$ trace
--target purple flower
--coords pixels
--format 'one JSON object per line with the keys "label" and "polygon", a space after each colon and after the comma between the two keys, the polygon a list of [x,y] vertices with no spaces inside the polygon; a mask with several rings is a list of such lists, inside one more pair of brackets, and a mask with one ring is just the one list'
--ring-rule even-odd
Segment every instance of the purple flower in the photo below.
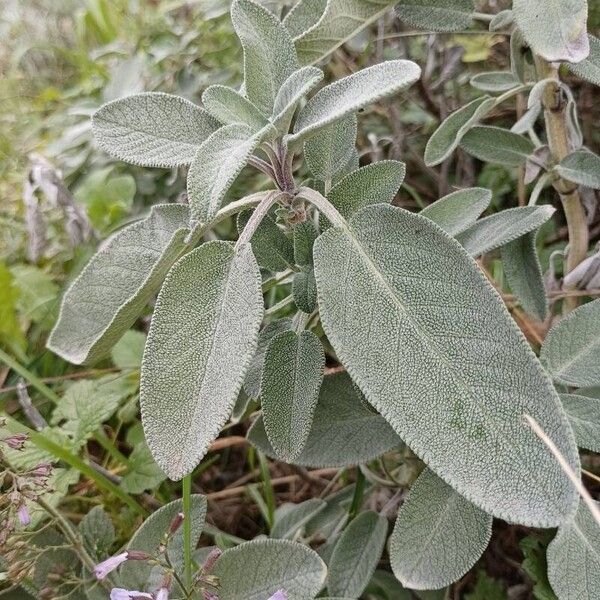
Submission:
{"label": "purple flower", "polygon": [[202,566],[202,570],[206,573],[210,573],[219,557],[221,556],[222,552],[219,548],[213,548],[208,555],[205,560]]}
{"label": "purple flower", "polygon": [[277,591],[274,594],[268,598],[268,600],[288,600],[288,596],[286,591],[282,589],[281,589]]}
{"label": "purple flower", "polygon": [[28,435],[24,433],[18,433],[13,435],[2,440],[12,449],[17,450],[22,450],[24,446],[25,442],[28,438]]}
{"label": "purple flower", "polygon": [[166,587],[161,587],[158,591],[156,595],[156,600],[168,600],[169,596],[169,591]]}
{"label": "purple flower", "polygon": [[148,599],[152,600],[152,596],[150,594],[138,591],[132,590],[131,591],[120,588],[112,588],[110,596],[110,600],[129,600]]}
{"label": "purple flower", "polygon": [[29,512],[25,503],[21,503],[17,510],[19,521],[23,526],[28,526],[31,521]]}
{"label": "purple flower", "polygon": [[[111,557],[95,566],[94,573],[97,579],[100,580],[104,579],[107,575],[128,559],[128,553],[125,551],[115,556]],[[120,596],[124,599],[126,597]]]}

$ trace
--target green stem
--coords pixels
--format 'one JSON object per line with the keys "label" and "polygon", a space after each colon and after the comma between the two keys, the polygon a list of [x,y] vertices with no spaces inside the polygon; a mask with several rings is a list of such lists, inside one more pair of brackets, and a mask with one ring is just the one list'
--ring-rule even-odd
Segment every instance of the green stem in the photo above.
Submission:
{"label": "green stem", "polygon": [[189,474],[183,478],[183,488],[182,492],[183,498],[183,511],[184,513],[183,526],[185,581],[188,594],[192,588],[192,531],[191,490],[192,475]]}

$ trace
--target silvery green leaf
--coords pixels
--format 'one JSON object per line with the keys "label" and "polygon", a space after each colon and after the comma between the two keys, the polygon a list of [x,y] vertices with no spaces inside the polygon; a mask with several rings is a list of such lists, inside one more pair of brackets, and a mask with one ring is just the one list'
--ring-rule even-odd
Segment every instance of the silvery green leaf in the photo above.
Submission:
{"label": "silvery green leaf", "polygon": [[488,126],[477,126],[470,129],[461,139],[460,146],[471,155],[483,161],[513,167],[524,166],[528,156],[535,150],[533,143],[527,138],[498,127]]}
{"label": "silvery green leaf", "polygon": [[[169,530],[170,525],[176,515],[184,510],[182,500],[178,499],[163,506],[146,518],[127,545],[127,550],[133,550],[147,553],[153,556],[157,556],[161,542]],[[124,562],[120,569],[121,584],[130,589],[143,590],[147,589],[154,568],[146,561],[130,561]],[[192,541],[195,546],[204,526],[207,507],[206,497],[194,493],[191,498],[192,532]],[[183,529],[181,526],[171,537],[166,549],[170,561],[180,574],[183,569]]]}
{"label": "silvery green leaf", "polygon": [[110,552],[111,547],[115,540],[115,530],[111,519],[102,506],[98,505],[90,510],[83,518],[79,524],[78,529],[87,550],[95,560],[99,561],[106,557]]}
{"label": "silvery green leaf", "polygon": [[187,181],[187,189],[192,221],[207,223],[216,215],[227,192],[247,162],[250,156],[265,135],[266,129],[256,133],[246,125],[236,123],[224,126],[211,135],[198,149],[188,172]]}
{"label": "silvery green leaf", "polygon": [[320,69],[310,66],[305,66],[292,73],[281,86],[274,101],[273,114],[271,121],[273,125],[280,134],[287,134],[292,118],[297,107],[302,98],[318,85],[323,78],[323,73]]}
{"label": "silvery green leaf", "polygon": [[263,301],[259,268],[248,244],[236,250],[227,242],[214,241],[204,244],[178,261],[168,274],[157,300],[143,358],[140,391],[142,419],[147,442],[157,463],[171,479],[181,479],[196,466],[229,417],[256,346],[257,336],[263,314]]}
{"label": "silvery green leaf", "polygon": [[294,460],[302,452],[311,429],[313,416],[317,403],[325,365],[325,356],[321,340],[312,331],[303,331],[299,334],[288,330],[277,335],[270,342],[265,355],[261,386],[261,401],[264,423],[270,442],[278,455],[286,462]]}
{"label": "silvery green leaf", "polygon": [[357,598],[361,596],[375,570],[381,556],[386,541],[388,526],[387,518],[373,511],[365,511],[356,517],[346,528],[336,543],[329,565],[329,571],[327,583],[328,592],[334,596]]}
{"label": "silvery green leaf", "polygon": [[116,158],[141,166],[154,167],[169,167],[190,164],[200,144],[219,127],[219,123],[202,108],[180,97],[168,94],[152,92],[140,94],[119,99],[103,105],[92,117],[93,133],[101,148]]}
{"label": "silvery green leaf", "polygon": [[569,65],[570,70],[579,77],[600,87],[600,39],[592,35],[588,35],[590,50],[588,57],[578,63]]}
{"label": "silvery green leaf", "polygon": [[146,340],[146,336],[144,332],[133,330],[128,330],[123,336],[114,346],[111,351],[111,357],[114,364],[120,369],[125,370],[140,369],[145,344]]}
{"label": "silvery green leaf", "polygon": [[556,167],[556,170],[561,177],[578,184],[595,189],[600,189],[600,157],[592,152],[587,150],[578,150],[566,156]]}
{"label": "silvery green leaf", "polygon": [[355,149],[357,130],[357,119],[355,114],[351,113],[342,119],[334,122],[318,131],[315,135],[309,138],[304,144],[304,156],[312,175],[318,180],[330,183],[336,175],[352,157]]}
{"label": "silvery green leaf", "polygon": [[500,247],[538,228],[554,214],[555,210],[550,204],[540,206],[530,206],[507,209],[484,218],[478,221],[468,229],[457,235],[456,238],[469,254],[474,257],[484,254]]}
{"label": "silvery green leaf", "polygon": [[302,544],[286,540],[263,539],[244,543],[225,551],[217,561],[213,572],[219,579],[219,600],[265,600],[281,588],[287,592],[287,600],[304,600],[315,597],[323,585],[327,570],[326,565],[312,549]]}
{"label": "silvery green leaf", "polygon": [[292,329],[292,320],[288,318],[283,318],[268,324],[260,331],[258,338],[257,347],[252,359],[247,370],[243,385],[245,391],[251,399],[258,399],[260,396],[260,391],[264,360],[265,353],[270,342],[278,333]]}
{"label": "silvery green leaf", "polygon": [[600,592],[600,526],[584,503],[580,502],[578,511],[574,519],[560,527],[554,540],[549,544],[547,552],[548,568],[548,578],[553,589],[560,600],[597,600]]}
{"label": "silvery green leaf", "polygon": [[263,114],[268,115],[272,113],[275,99],[280,88],[285,81],[299,66],[293,41],[288,31],[275,15],[259,4],[251,0],[235,0],[231,7],[231,17],[233,25],[244,50],[244,77],[245,91],[248,98]]}
{"label": "silvery green leaf", "polygon": [[325,11],[327,4],[327,0],[299,0],[284,17],[283,23],[293,38],[300,36],[317,24]]}
{"label": "silvery green leaf", "polygon": [[301,64],[312,64],[317,63],[345,42],[385,14],[394,1],[390,0],[328,0],[325,9],[316,23],[305,32],[295,37],[295,44]]}
{"label": "silvery green leaf", "polygon": [[293,231],[294,260],[298,266],[305,267],[310,267],[313,263],[313,254],[312,256],[314,242],[318,236],[318,232],[314,224],[310,219],[294,226]]}
{"label": "silvery green leaf", "polygon": [[[274,524],[271,533],[271,538],[282,539],[292,539],[296,534],[300,530],[316,515],[326,508],[327,504],[324,500],[317,498],[313,498],[296,505],[292,504],[284,504],[276,511]],[[282,513],[281,511],[282,507],[286,510]]]}
{"label": "silvery green leaf", "polygon": [[488,207],[492,199],[492,192],[484,188],[470,188],[459,190],[445,196],[423,209],[420,214],[430,219],[452,236],[455,236],[471,226]]}
{"label": "silvery green leaf", "polygon": [[[347,374],[343,372],[324,376],[318,402],[313,419],[312,428],[305,446],[299,457],[292,462],[299,465],[315,467],[339,467],[367,462],[379,456],[392,448],[402,443],[383,417],[366,406],[364,400]],[[267,438],[262,417],[258,417],[247,434],[251,443],[269,456],[277,457]]]}
{"label": "silvery green leaf", "polygon": [[521,83],[526,83],[526,66],[525,53],[528,47],[527,43],[524,38],[522,32],[517,28],[515,28],[512,33],[510,39],[510,54],[511,70],[515,79]]}
{"label": "silvery green leaf", "polygon": [[448,158],[457,147],[465,133],[473,126],[494,106],[495,100],[488,96],[483,96],[472,101],[459,109],[447,117],[429,139],[425,151],[424,158],[427,166],[434,166]]}
{"label": "silvery green leaf", "polygon": [[[376,204],[363,210],[350,219],[348,228],[334,227],[325,232],[315,241],[314,254],[320,313],[324,330],[338,357],[367,398],[418,456],[453,488],[488,513],[513,522],[541,526],[561,523],[575,507],[576,493],[565,474],[535,434],[523,422],[523,412],[532,416],[551,436],[573,468],[578,469],[578,456],[571,429],[554,388],[516,324],[480,269],[459,244],[428,219],[396,207]],[[544,473],[544,478],[532,477],[532,463],[536,463],[535,474]],[[488,370],[493,356],[493,374]]]}
{"label": "silvery green leaf", "polygon": [[[294,263],[294,247],[292,241],[286,235],[282,229],[277,225],[275,211],[273,208],[263,219],[257,228],[251,240],[252,248],[257,260],[258,264],[263,268],[273,272],[283,271],[291,267]],[[238,232],[241,233],[246,225],[253,211],[251,210],[246,210],[239,213],[237,221]]]}
{"label": "silvery green leaf", "polygon": [[395,12],[398,17],[412,26],[422,29],[444,32],[458,31],[469,28],[472,24],[472,16],[475,9],[473,0],[400,0],[395,7]]}
{"label": "silvery green leaf", "polygon": [[477,561],[489,543],[492,530],[492,517],[465,499],[427,468],[412,486],[408,496],[399,511],[394,529],[390,539],[390,560],[393,572],[404,586],[413,589],[438,589],[459,580]]}
{"label": "silvery green leaf", "polygon": [[92,258],[64,295],[59,316],[47,343],[49,349],[75,364],[91,363],[105,356],[116,342],[134,323],[151,297],[156,293],[169,269],[185,249],[184,239],[188,233],[188,209],[183,205],[154,205],[148,217],[123,229],[110,238]]}
{"label": "silvery green leaf", "polygon": [[316,309],[317,303],[317,293],[316,282],[313,268],[309,267],[295,274],[292,283],[292,294],[297,308],[303,312],[310,314]]}
{"label": "silvery green leaf", "polygon": [[600,298],[578,308],[564,317],[551,329],[542,346],[540,357],[544,365],[555,381],[573,387],[588,387],[600,385]]}
{"label": "silvery green leaf", "polygon": [[[404,179],[406,169],[405,164],[397,161],[385,160],[362,167],[344,177],[329,191],[327,198],[335,207],[342,216],[347,219],[355,213],[369,205],[381,203],[391,203],[396,195]],[[331,226],[329,221],[321,214],[321,229]]]}
{"label": "silvery green leaf", "polygon": [[405,60],[389,60],[361,70],[337,81],[323,88],[313,96],[299,113],[294,126],[294,135],[288,140],[293,143],[305,139],[319,130],[367,105],[378,101],[384,98],[395,94],[418,80],[421,70],[415,63]]}
{"label": "silvery green leaf", "polygon": [[504,273],[511,288],[522,308],[529,314],[542,322],[548,314],[548,302],[544,285],[542,270],[537,252],[536,243],[537,231],[532,231],[508,243],[501,248],[501,254]]}
{"label": "silvery green leaf", "polygon": [[512,10],[503,10],[493,16],[493,17],[489,24],[489,31],[499,31],[511,27],[514,23],[514,15]]}
{"label": "silvery green leaf", "polygon": [[377,569],[373,575],[366,591],[367,594],[371,593],[379,600],[414,600],[414,597],[410,590],[403,587],[393,574],[388,571]]}
{"label": "silvery green leaf", "polygon": [[575,63],[579,62],[587,57],[589,53],[589,45],[586,26],[587,16],[587,0],[571,0],[567,3],[563,0],[541,0],[534,2],[530,0],[513,0],[513,13],[517,24],[533,51],[548,61],[554,62],[565,61]]}
{"label": "silvery green leaf", "polygon": [[576,439],[579,447],[595,452],[600,453],[600,399],[598,398],[576,394],[560,394],[561,400],[575,434]]}
{"label": "silvery green leaf", "polygon": [[520,82],[511,71],[495,71],[493,72],[485,72],[474,75],[470,80],[470,85],[475,88],[487,92],[498,93],[510,90],[519,86]]}
{"label": "silvery green leaf", "polygon": [[533,128],[537,120],[540,115],[542,108],[541,103],[537,103],[537,104],[527,110],[519,120],[512,126],[510,131],[517,134],[522,134],[527,133],[529,129]]}
{"label": "silvery green leaf", "polygon": [[224,124],[243,123],[249,127],[254,131],[258,131],[264,127],[267,123],[267,119],[254,104],[239,93],[233,89],[222,85],[212,85],[205,90],[202,96],[202,102],[208,112],[214,117]]}

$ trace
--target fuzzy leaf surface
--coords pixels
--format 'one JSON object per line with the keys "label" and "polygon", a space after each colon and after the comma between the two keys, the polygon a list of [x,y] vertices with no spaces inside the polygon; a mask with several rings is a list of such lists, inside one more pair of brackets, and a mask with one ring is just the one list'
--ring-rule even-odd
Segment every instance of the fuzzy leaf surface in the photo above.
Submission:
{"label": "fuzzy leaf surface", "polygon": [[329,565],[329,572],[327,584],[328,592],[334,596],[353,598],[357,598],[361,596],[375,570],[381,556],[386,541],[388,526],[387,518],[373,511],[365,511],[355,518],[344,531],[336,543]]}
{"label": "fuzzy leaf surface", "polygon": [[258,131],[267,124],[267,119],[254,104],[239,93],[233,89],[222,85],[212,85],[205,90],[202,96],[203,104],[211,115],[224,124],[243,123],[249,127],[254,131]]}
{"label": "fuzzy leaf surface", "polygon": [[283,19],[283,23],[293,38],[300,36],[318,23],[326,8],[327,4],[327,0],[299,0],[290,10]]}
{"label": "fuzzy leaf surface", "polygon": [[475,9],[473,0],[400,0],[395,7],[395,12],[398,17],[412,26],[422,29],[444,32],[458,31],[469,28],[472,24],[472,14]]}
{"label": "fuzzy leaf surface", "polygon": [[[271,538],[282,539],[292,539],[298,531],[304,527],[308,521],[324,510],[327,504],[324,500],[317,498],[313,498],[296,505],[292,504],[284,504],[276,510],[275,521],[271,534]],[[277,514],[282,512],[281,509],[285,509],[282,514]]]}
{"label": "fuzzy leaf surface", "polygon": [[475,257],[501,247],[506,244],[538,228],[554,214],[555,209],[549,205],[521,207],[504,210],[479,220],[469,228],[456,236],[456,238],[469,254]]}
{"label": "fuzzy leaf surface", "polygon": [[277,454],[285,461],[293,460],[302,452],[309,434],[323,376],[325,357],[323,347],[319,338],[310,331],[303,331],[299,335],[292,331],[279,333],[269,344],[265,357],[261,387],[263,418],[269,439]]}
{"label": "fuzzy leaf surface", "polygon": [[588,508],[581,501],[577,514],[573,520],[559,528],[557,535],[549,545],[547,550],[548,568],[548,578],[552,587],[560,600],[597,600],[600,592],[600,526],[595,520]]}
{"label": "fuzzy leaf surface", "polygon": [[579,447],[595,452],[600,453],[600,399],[592,397],[576,394],[560,394],[561,401],[574,431],[577,442]]}
{"label": "fuzzy leaf surface", "polygon": [[522,166],[535,149],[533,143],[527,138],[502,128],[490,126],[477,126],[470,129],[461,139],[460,146],[468,153],[482,161],[513,167]]}
{"label": "fuzzy leaf surface", "polygon": [[548,61],[553,62],[565,61],[575,63],[579,62],[587,57],[590,49],[587,33],[587,0],[541,0],[534,2],[530,0],[513,0],[513,13],[518,26],[533,51]]}
{"label": "fuzzy leaf surface", "polygon": [[308,267],[294,275],[292,286],[292,292],[295,304],[299,310],[309,314],[315,310],[317,302],[317,293],[316,282],[313,267]]}
{"label": "fuzzy leaf surface", "polygon": [[[383,417],[369,408],[347,373],[342,372],[325,376],[322,383],[318,402],[309,436],[302,453],[292,462],[303,466],[320,467],[339,467],[367,462],[374,459],[395,446],[401,445],[401,441]],[[277,457],[268,440],[261,415],[254,423],[248,433],[248,439],[252,444],[271,457]]]}
{"label": "fuzzy leaf surface", "polygon": [[93,133],[100,147],[114,157],[136,165],[150,167],[171,167],[190,164],[200,144],[219,127],[219,122],[210,115],[207,111],[183,98],[169,94],[154,92],[125,97],[105,104],[92,116]]}
{"label": "fuzzy leaf surface", "polygon": [[578,150],[568,155],[557,165],[556,170],[563,178],[581,185],[595,189],[600,189],[600,157],[592,152],[585,150]]}
{"label": "fuzzy leaf surface", "polygon": [[246,93],[249,99],[263,114],[268,115],[272,113],[274,102],[280,88],[285,81],[299,66],[294,44],[288,31],[275,15],[259,4],[251,0],[234,0],[231,9],[232,23],[244,50],[244,80]]}
{"label": "fuzzy leaf surface", "polygon": [[288,600],[304,600],[315,597],[323,585],[327,569],[325,564],[315,552],[307,546],[286,540],[267,539],[251,541],[225,551],[218,560],[213,571],[220,581],[219,600],[265,600],[281,588],[287,592]]}
{"label": "fuzzy leaf surface", "polygon": [[542,346],[540,357],[544,365],[555,381],[572,387],[590,387],[600,385],[600,298],[582,306],[573,311],[552,327]]}
{"label": "fuzzy leaf surface", "polygon": [[428,219],[385,204],[366,208],[351,219],[348,228],[332,228],[321,235],[313,247],[322,325],[342,364],[370,402],[426,464],[462,495],[495,516],[515,522],[545,526],[561,523],[575,507],[576,495],[564,473],[534,434],[523,422],[523,413],[531,414],[560,447],[570,464],[578,469],[578,457],[572,432],[551,382],[513,320],[481,271],[460,245]]}
{"label": "fuzzy leaf surface", "polygon": [[484,188],[470,188],[456,191],[445,196],[423,209],[420,214],[430,219],[452,236],[459,234],[473,224],[489,205],[492,199],[492,192]]}
{"label": "fuzzy leaf surface", "polygon": [[477,74],[471,78],[470,83],[472,87],[486,92],[499,93],[510,90],[520,85],[520,82],[511,71],[497,71],[495,72],[486,72]]}
{"label": "fuzzy leaf surface", "polygon": [[477,561],[489,543],[492,529],[492,517],[461,496],[427,468],[413,485],[407,498],[399,511],[394,529],[390,539],[390,556],[393,572],[403,585],[412,589],[439,589],[461,578]]}
{"label": "fuzzy leaf surface", "polygon": [[158,297],[144,354],[140,391],[142,418],[147,442],[157,463],[171,479],[180,479],[196,466],[231,414],[249,363],[256,348],[257,336],[263,314],[263,302],[259,269],[249,244],[236,250],[227,242],[209,242],[182,258],[171,270]]}
{"label": "fuzzy leaf surface", "polygon": [[585,59],[575,64],[569,65],[571,71],[579,77],[600,87],[600,39],[592,35],[588,35],[588,39],[590,47],[590,53]]}
{"label": "fuzzy leaf surface", "polygon": [[58,319],[47,343],[48,348],[74,364],[90,363],[102,358],[136,320],[149,300],[158,290],[166,274],[185,248],[184,239],[189,231],[187,227],[189,216],[188,209],[183,205],[154,205],[148,217],[123,229],[110,238],[92,258],[64,295]]}
{"label": "fuzzy leaf surface", "polygon": [[341,79],[323,88],[313,96],[299,113],[294,128],[294,135],[290,138],[290,142],[304,139],[330,124],[354,112],[367,105],[394,94],[418,80],[421,70],[415,63],[405,60],[389,60],[361,70],[356,73]]}

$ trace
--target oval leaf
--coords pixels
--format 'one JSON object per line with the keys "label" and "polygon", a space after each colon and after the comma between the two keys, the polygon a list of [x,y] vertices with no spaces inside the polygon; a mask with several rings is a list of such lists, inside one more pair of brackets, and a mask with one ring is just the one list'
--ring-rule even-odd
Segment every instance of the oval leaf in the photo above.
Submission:
{"label": "oval leaf", "polygon": [[590,47],[590,52],[587,58],[576,64],[570,64],[570,70],[576,75],[600,87],[600,39],[591,35],[588,35],[588,39]]}
{"label": "oval leaf", "polygon": [[472,15],[475,9],[473,0],[400,0],[395,7],[395,12],[400,19],[418,28],[443,32],[458,31],[469,28],[472,24]]}
{"label": "oval leaf", "polygon": [[418,478],[398,513],[396,523],[390,539],[390,559],[393,572],[403,585],[412,589],[438,589],[460,579],[477,561],[489,543],[492,530],[492,517],[461,496],[427,468]]}
{"label": "oval leaf", "polygon": [[230,416],[248,366],[256,347],[257,336],[263,313],[260,271],[248,244],[237,250],[227,242],[210,242],[193,251],[178,262],[170,272],[158,297],[143,358],[140,394],[142,417],[147,442],[157,463],[171,479],[179,479],[193,470]]}
{"label": "oval leaf", "polygon": [[203,104],[210,113],[223,124],[242,123],[249,126],[254,131],[258,131],[267,124],[267,118],[260,112],[258,108],[243,96],[231,88],[220,85],[212,85],[205,90],[202,96]]}
{"label": "oval leaf", "polygon": [[600,399],[576,394],[560,394],[561,401],[574,431],[577,442],[579,447],[595,452],[600,453]]}
{"label": "oval leaf", "polygon": [[93,362],[105,356],[124,333],[130,328],[141,313],[144,307],[157,291],[168,271],[186,248],[184,240],[189,232],[187,226],[189,218],[188,208],[183,205],[154,205],[148,217],[123,229],[108,240],[101,249],[90,261],[64,295],[58,320],[47,342],[47,348],[74,364]]}
{"label": "oval leaf", "polygon": [[[495,516],[524,524],[548,526],[562,522],[574,507],[577,497],[567,477],[532,431],[523,423],[523,413],[531,414],[552,437],[574,469],[578,469],[578,456],[572,433],[556,392],[514,321],[472,258],[451,238],[428,219],[395,207],[379,205],[364,209],[350,220],[350,229],[332,228],[321,235],[315,243],[314,255],[321,316],[324,329],[341,362],[368,399],[412,449],[442,478],[468,499]],[[493,356],[493,375],[488,369]]]}
{"label": "oval leaf", "polygon": [[512,72],[484,72],[473,76],[470,81],[471,86],[477,89],[488,92],[498,93],[510,90],[520,85],[520,81],[515,76]]}
{"label": "oval leaf", "polygon": [[170,167],[190,164],[200,144],[219,127],[219,122],[203,109],[181,97],[162,93],[143,93],[112,101],[102,106],[92,117],[92,129],[100,147],[113,156],[133,164],[150,167]]}
{"label": "oval leaf", "polygon": [[282,539],[290,539],[294,537],[298,531],[302,529],[312,518],[326,508],[327,504],[324,500],[317,498],[313,498],[296,505],[292,504],[284,504],[279,507],[275,514],[275,521],[271,533],[271,538]]}
{"label": "oval leaf", "polygon": [[535,149],[533,144],[528,138],[498,127],[486,126],[477,126],[470,129],[461,139],[460,146],[468,153],[482,161],[513,167],[522,166]]}
{"label": "oval leaf", "polygon": [[559,174],[563,178],[581,185],[595,189],[600,189],[600,156],[586,150],[579,150],[568,155],[557,165],[556,170]]}
{"label": "oval leaf", "polygon": [[323,347],[319,338],[310,331],[303,331],[298,335],[293,330],[279,334],[270,341],[265,357],[261,387],[262,412],[266,430],[270,441],[279,456],[286,461],[293,460],[302,452],[309,434],[323,376],[325,357]]}
{"label": "oval leaf", "polygon": [[576,309],[565,317],[551,329],[543,344],[540,355],[542,362],[556,382],[575,387],[590,387],[600,385],[600,298]]}

